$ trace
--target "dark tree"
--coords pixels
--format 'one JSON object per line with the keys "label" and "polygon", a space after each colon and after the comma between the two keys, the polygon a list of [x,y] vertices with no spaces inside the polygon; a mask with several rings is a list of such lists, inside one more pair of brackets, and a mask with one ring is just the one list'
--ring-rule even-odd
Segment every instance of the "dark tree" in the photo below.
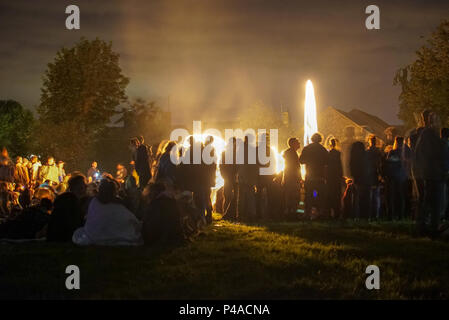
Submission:
{"label": "dark tree", "polygon": [[394,81],[394,85],[400,85],[402,89],[399,99],[400,101],[400,110],[398,115],[405,123],[408,128],[417,125],[418,114],[423,110],[428,108],[434,110],[440,117],[443,123],[447,125],[449,118],[449,20],[445,20],[439,25],[425,45],[416,52],[418,58],[411,64],[397,71]]}
{"label": "dark tree", "polygon": [[0,147],[6,147],[12,156],[22,155],[23,156],[28,156],[33,146],[33,134],[34,118],[32,112],[23,108],[21,104],[13,100],[0,100]]}
{"label": "dark tree", "polygon": [[117,113],[117,107],[127,99],[125,89],[129,81],[122,73],[119,63],[119,55],[112,51],[112,44],[96,39],[91,41],[83,38],[71,48],[62,48],[57,54],[54,61],[49,64],[43,78],[43,85],[41,91],[41,101],[38,108],[39,120],[39,144],[46,155],[52,155],[78,167],[88,160],[88,155],[99,136],[110,121],[111,117]]}

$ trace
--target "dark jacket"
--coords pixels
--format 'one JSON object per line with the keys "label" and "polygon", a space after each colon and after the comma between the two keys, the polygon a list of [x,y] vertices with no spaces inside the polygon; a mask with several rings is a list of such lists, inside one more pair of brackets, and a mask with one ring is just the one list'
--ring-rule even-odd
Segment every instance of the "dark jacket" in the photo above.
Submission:
{"label": "dark jacket", "polygon": [[60,242],[70,242],[74,231],[83,225],[83,211],[79,200],[72,192],[65,192],[55,199],[53,211],[49,218],[49,221],[47,231],[47,241]]}
{"label": "dark jacket", "polygon": [[156,199],[152,200],[145,212],[143,220],[142,233],[145,244],[170,244],[177,243],[183,240],[183,236],[180,218],[180,213],[178,209],[176,201],[162,193]]}
{"label": "dark jacket", "polygon": [[300,163],[306,165],[306,180],[321,180],[325,179],[325,173],[326,167],[328,163],[328,151],[319,143],[311,143],[304,148],[299,159]]}
{"label": "dark jacket", "polygon": [[381,175],[382,159],[382,154],[380,150],[376,147],[372,146],[374,147],[371,147],[366,150],[367,164],[367,181],[369,185],[373,186],[378,185],[379,181],[379,176]]}
{"label": "dark jacket", "polygon": [[417,141],[415,153],[415,170],[419,173],[420,177],[426,180],[442,180],[445,178],[449,165],[449,152],[443,141],[434,129],[425,127],[422,131]]}
{"label": "dark jacket", "polygon": [[343,171],[341,157],[341,153],[337,150],[333,149],[329,151],[329,155],[327,173],[327,181],[328,185],[331,185],[332,187],[341,188],[343,181]]}
{"label": "dark jacket", "polygon": [[368,180],[368,169],[367,153],[365,150],[363,143],[359,142],[354,142],[351,148],[349,164],[351,176],[353,177],[354,184],[359,185],[369,185]]}
{"label": "dark jacket", "polygon": [[150,166],[149,162],[148,151],[145,145],[140,145],[137,150],[136,152],[135,159],[135,169],[139,177],[151,177]]}

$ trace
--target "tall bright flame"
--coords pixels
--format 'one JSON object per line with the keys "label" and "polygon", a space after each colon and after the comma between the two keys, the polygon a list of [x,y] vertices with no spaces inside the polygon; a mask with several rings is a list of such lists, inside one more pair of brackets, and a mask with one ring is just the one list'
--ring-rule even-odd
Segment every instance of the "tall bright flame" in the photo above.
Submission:
{"label": "tall bright flame", "polygon": [[[317,120],[316,107],[316,103],[313,84],[312,84],[311,80],[307,80],[306,85],[306,89],[304,109],[304,146],[308,145],[311,141],[311,137],[314,133],[318,132]],[[301,174],[304,180],[306,174],[305,170],[305,166],[301,166]]]}

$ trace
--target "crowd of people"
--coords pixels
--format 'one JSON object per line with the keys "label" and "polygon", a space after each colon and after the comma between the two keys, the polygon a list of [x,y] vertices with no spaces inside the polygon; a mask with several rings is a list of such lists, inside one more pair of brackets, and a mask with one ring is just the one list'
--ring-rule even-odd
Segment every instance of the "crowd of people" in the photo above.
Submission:
{"label": "crowd of people", "polygon": [[425,110],[422,114],[422,125],[410,131],[407,137],[396,135],[393,144],[378,148],[378,138],[374,135],[369,135],[366,142],[354,140],[354,127],[346,127],[346,138],[338,148],[339,142],[331,138],[328,150],[323,146],[321,134],[315,133],[311,138],[311,143],[304,147],[299,157],[296,151],[300,148],[299,141],[293,138],[289,140],[289,147],[284,154],[286,165],[284,172],[284,182],[287,211],[296,210],[299,197],[298,190],[298,173],[301,163],[307,169],[304,184],[305,217],[348,218],[374,220],[393,220],[412,219],[416,221],[418,234],[436,237],[447,228],[449,208],[449,128],[439,129],[439,119],[435,113]]}
{"label": "crowd of people", "polygon": [[[214,137],[208,136],[203,143],[192,137],[177,150],[177,157],[188,157],[190,162],[174,162],[172,150],[178,144],[174,141],[163,141],[154,149],[146,144],[142,136],[130,139],[131,161],[127,164],[117,164],[115,176],[99,170],[97,161],[93,161],[85,175],[77,171],[66,175],[63,161],[56,162],[51,156],[43,166],[36,155],[27,159],[18,156],[14,164],[4,148],[0,158],[0,239],[44,239],[57,242],[73,242],[80,245],[133,245],[163,243],[178,243],[192,238],[211,222],[214,211],[222,214],[222,219],[237,221],[257,221],[263,219],[365,219],[370,220],[389,219],[415,219],[419,233],[437,237],[442,222],[448,218],[449,129],[445,128],[438,132],[436,114],[427,110],[422,113],[423,125],[411,131],[407,137],[395,136],[394,144],[378,148],[378,138],[374,135],[369,136],[366,142],[353,139],[353,128],[347,128],[347,139],[341,142],[331,138],[328,146],[323,146],[323,136],[317,132],[311,138],[311,143],[302,148],[298,138],[288,138],[288,148],[283,151],[284,169],[273,175],[261,175],[259,169],[266,166],[248,161],[251,150],[258,154],[260,148],[255,142],[255,137],[246,136],[242,142],[235,138],[230,139],[221,155],[213,148]],[[215,160],[209,163],[196,159],[193,150],[207,149]],[[235,159],[239,151],[243,152],[243,162]],[[218,174],[224,181],[217,189]],[[229,154],[234,161],[225,161]],[[267,146],[266,153],[274,152]],[[306,172],[304,181],[301,171]]]}

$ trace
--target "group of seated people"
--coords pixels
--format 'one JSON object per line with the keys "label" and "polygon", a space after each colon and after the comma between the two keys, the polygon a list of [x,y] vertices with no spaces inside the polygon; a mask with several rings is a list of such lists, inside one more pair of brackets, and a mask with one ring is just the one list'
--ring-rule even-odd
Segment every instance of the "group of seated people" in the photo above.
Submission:
{"label": "group of seated people", "polygon": [[[104,174],[97,182],[88,184],[85,176],[80,173],[73,173],[69,179],[67,191],[57,195],[49,188],[39,188],[34,194],[30,204],[22,210],[8,216],[0,225],[0,239],[9,240],[39,239],[54,242],[72,242],[78,245],[131,245],[154,244],[175,244],[188,240],[201,230],[200,215],[194,207],[191,194],[179,194],[177,199],[168,194],[163,183],[149,183],[142,193],[137,206],[128,199],[133,196],[125,189],[125,185],[120,183],[108,174]],[[0,196],[8,195],[7,184],[2,182]],[[133,203],[133,208],[127,203]]]}

